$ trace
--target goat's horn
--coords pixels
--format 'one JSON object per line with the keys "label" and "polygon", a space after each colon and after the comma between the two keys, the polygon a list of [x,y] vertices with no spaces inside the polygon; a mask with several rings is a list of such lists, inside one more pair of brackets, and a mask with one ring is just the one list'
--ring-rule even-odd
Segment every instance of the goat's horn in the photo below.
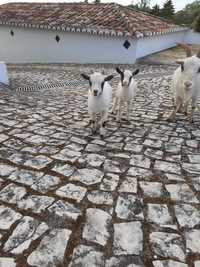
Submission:
{"label": "goat's horn", "polygon": [[192,51],[190,47],[189,46],[182,43],[177,43],[177,46],[184,49],[186,53],[186,54],[187,57],[191,57],[192,55]]}
{"label": "goat's horn", "polygon": [[197,57],[200,58],[200,49],[197,54]]}

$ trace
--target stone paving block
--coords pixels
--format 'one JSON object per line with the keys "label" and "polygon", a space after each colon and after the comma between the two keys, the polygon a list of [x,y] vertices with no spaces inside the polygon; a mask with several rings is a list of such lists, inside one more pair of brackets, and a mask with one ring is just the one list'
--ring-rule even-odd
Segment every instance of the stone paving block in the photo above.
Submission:
{"label": "stone paving block", "polygon": [[65,175],[63,176],[69,177],[74,173],[75,169],[74,167],[68,164],[64,164],[66,165],[56,165],[52,170],[59,173],[60,174]]}
{"label": "stone paving block", "polygon": [[114,191],[118,185],[119,179],[119,175],[111,173],[107,173],[105,178],[103,179],[101,184],[100,187],[101,190],[110,191]]}
{"label": "stone paving block", "polygon": [[139,255],[142,251],[142,246],[143,238],[142,225],[141,223],[136,221],[137,222],[132,222],[124,223],[114,224],[114,244],[113,242],[114,250],[114,254],[117,255],[132,255],[130,254]]}
{"label": "stone paving block", "polygon": [[92,167],[99,167],[103,164],[105,160],[105,156],[104,156],[97,154],[88,154],[86,159],[87,159],[88,164]]}
{"label": "stone paving block", "polygon": [[169,228],[172,223],[173,225],[173,220],[171,214],[170,216],[169,210],[167,206],[168,205],[162,204],[148,204],[148,219],[149,221],[159,225],[163,227],[169,226]]}
{"label": "stone paving block", "polygon": [[16,263],[14,258],[6,257],[0,257],[0,267],[16,267]]}
{"label": "stone paving block", "polygon": [[116,206],[115,211],[117,215],[117,217],[122,219],[131,220],[136,218],[141,219],[143,219],[143,201],[141,198],[128,194],[123,193],[118,197]]}
{"label": "stone paving block", "polygon": [[128,257],[124,256],[119,256],[121,257],[111,257],[110,259],[106,260],[105,267],[117,267],[115,266],[120,267],[145,267],[141,264],[137,264],[133,263],[130,264],[130,259],[129,261]]}
{"label": "stone paving block", "polygon": [[157,150],[148,148],[148,150],[147,148],[144,152],[145,155],[151,158],[156,159],[162,159],[163,155],[164,154],[162,150]]}
{"label": "stone paving block", "polygon": [[180,184],[172,184],[166,185],[166,188],[168,192],[169,192],[172,200],[185,202],[192,203],[199,203],[198,199],[196,197],[192,191],[187,184],[182,183]]}
{"label": "stone paving block", "polygon": [[192,253],[198,253],[196,254],[200,255],[200,229],[195,229],[191,230],[185,233],[186,239],[186,246],[188,252],[188,250]]}
{"label": "stone paving block", "polygon": [[104,174],[100,171],[96,169],[90,169],[84,168],[86,169],[80,169],[75,172],[70,178],[70,181],[77,181],[86,185],[91,185],[95,184],[100,183],[102,179]]}
{"label": "stone paving block", "polygon": [[137,182],[137,178],[126,176],[125,180],[124,180],[120,186],[121,187],[117,190],[120,192],[135,193],[137,193],[137,187],[138,183]]}
{"label": "stone paving block", "polygon": [[34,184],[36,182],[45,174],[41,172],[32,171],[28,170],[19,169],[12,173],[9,177],[10,180],[16,181],[22,184],[25,184],[30,186]]}
{"label": "stone paving block", "polygon": [[45,167],[50,163],[53,161],[49,158],[45,156],[40,155],[40,156],[33,157],[33,158],[28,160],[23,164],[26,166],[27,166],[37,169],[41,169]]}
{"label": "stone paving block", "polygon": [[40,181],[36,181],[31,187],[33,189],[37,191],[42,193],[46,193],[51,190],[55,189],[56,186],[60,183],[60,179],[58,177],[49,175],[44,175],[43,177],[38,180]]}
{"label": "stone paving block", "polygon": [[199,175],[200,173],[200,163],[183,163],[182,166],[183,169],[190,174],[197,175]]}
{"label": "stone paving block", "polygon": [[18,186],[14,184],[9,184],[9,185],[3,188],[0,192],[0,200],[2,200],[2,201],[14,204],[18,203],[26,194],[27,193],[25,188],[20,186]]}
{"label": "stone paving block", "polygon": [[82,154],[78,151],[74,151],[67,148],[66,148],[62,150],[58,153],[52,156],[55,160],[56,159],[64,161],[69,161],[73,163],[74,162],[79,158],[80,158]]}
{"label": "stone paving block", "polygon": [[63,218],[66,219],[77,220],[77,219],[81,214],[81,213],[80,209],[76,208],[73,204],[59,200],[59,201],[56,202],[48,208],[49,212],[53,214]]}
{"label": "stone paving block", "polygon": [[174,173],[180,175],[181,173],[180,165],[176,163],[167,162],[163,161],[158,161],[158,159],[155,163],[154,168],[155,170],[159,170],[160,171]]}
{"label": "stone paving block", "polygon": [[138,167],[131,167],[128,171],[127,175],[128,173],[128,175],[144,179],[147,179],[151,178],[151,177],[153,174],[151,170],[146,169]]}
{"label": "stone paving block", "polygon": [[53,229],[48,235],[43,238],[36,250],[32,252],[29,256],[27,261],[31,266],[35,266],[39,267],[43,266],[44,267],[55,266],[63,262],[64,255],[66,247],[67,247],[69,238],[70,238],[71,232],[70,230],[66,229]]}
{"label": "stone paving block", "polygon": [[95,204],[110,205],[114,204],[113,203],[113,198],[112,193],[99,190],[94,190],[89,193],[88,193],[87,197],[89,201]]}
{"label": "stone paving block", "polygon": [[10,208],[4,206],[0,206],[0,229],[3,230],[8,230],[11,226],[14,223],[22,217],[22,215],[21,214],[16,212]]}
{"label": "stone paving block", "polygon": [[130,161],[130,165],[136,166],[144,168],[149,169],[150,167],[151,162],[150,159],[147,158],[142,155],[133,155]]}
{"label": "stone paving block", "polygon": [[154,148],[160,149],[162,146],[162,141],[158,140],[156,140],[146,139],[143,144],[144,145],[149,147]]}
{"label": "stone paving block", "polygon": [[76,200],[79,204],[84,197],[87,191],[87,189],[81,186],[78,186],[74,184],[68,183],[70,184],[65,185],[61,187],[57,190],[56,189],[56,194],[61,197],[64,197]]}
{"label": "stone paving block", "polygon": [[83,233],[82,235],[86,240],[97,243],[103,246],[105,246],[110,235],[108,229],[111,223],[111,217],[108,213],[103,211],[103,210],[91,208],[86,210],[86,221],[85,225],[83,229]]}
{"label": "stone paving block", "polygon": [[17,169],[16,168],[12,166],[2,163],[0,163],[0,176],[8,176],[13,172]]}
{"label": "stone paving block", "polygon": [[115,173],[119,174],[125,172],[126,170],[126,168],[122,167],[120,167],[120,165],[118,161],[115,161],[106,159],[104,165],[104,171],[107,172]]}
{"label": "stone paving block", "polygon": [[187,227],[192,228],[195,226],[196,226],[200,225],[200,210],[190,205],[183,204],[181,205],[176,205],[174,206],[175,212],[176,217],[180,226],[183,227]]}
{"label": "stone paving block", "polygon": [[4,134],[0,134],[0,143],[1,143],[8,139],[10,137]]}
{"label": "stone paving block", "polygon": [[30,217],[26,216],[21,219],[21,220],[17,226],[14,230],[12,234],[7,241],[4,246],[4,251],[8,252],[12,252],[14,254],[20,254],[30,246],[31,242],[39,237],[48,230],[48,227],[46,223],[41,223],[38,221]]}
{"label": "stone paving block", "polygon": [[154,261],[153,263],[154,267],[188,267],[188,265],[183,263],[171,260],[165,260],[161,261]]}
{"label": "stone paving block", "polygon": [[34,212],[35,213],[41,213],[43,211],[53,203],[55,199],[53,197],[43,196],[33,195],[31,195],[17,202],[17,206],[21,209],[26,210],[30,210]]}
{"label": "stone paving block", "polygon": [[104,266],[105,259],[104,258],[104,254],[101,252],[96,250],[94,247],[82,245],[80,245],[75,248],[73,253],[72,260],[69,265],[69,267],[97,267]]}
{"label": "stone paving block", "polygon": [[163,187],[162,183],[156,182],[150,182],[143,181],[139,182],[139,184],[145,196],[148,197],[156,198],[164,196],[163,195]]}
{"label": "stone paving block", "polygon": [[170,259],[178,260],[184,262],[185,260],[185,250],[184,246],[183,241],[180,235],[171,233],[159,232],[154,232],[150,234],[150,241],[153,253],[158,256],[164,258],[172,258]]}

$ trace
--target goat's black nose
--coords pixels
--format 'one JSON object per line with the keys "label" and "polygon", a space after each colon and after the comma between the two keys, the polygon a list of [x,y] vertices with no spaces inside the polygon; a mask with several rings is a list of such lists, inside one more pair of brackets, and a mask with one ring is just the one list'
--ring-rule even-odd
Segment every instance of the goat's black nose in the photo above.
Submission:
{"label": "goat's black nose", "polygon": [[98,94],[98,90],[94,90],[94,95],[97,95]]}

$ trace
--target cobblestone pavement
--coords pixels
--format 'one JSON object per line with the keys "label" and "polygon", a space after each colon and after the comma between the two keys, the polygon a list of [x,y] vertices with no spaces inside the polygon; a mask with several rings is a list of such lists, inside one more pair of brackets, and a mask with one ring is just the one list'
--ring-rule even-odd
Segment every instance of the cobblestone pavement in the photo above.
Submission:
{"label": "cobblestone pavement", "polygon": [[[198,110],[195,114],[195,121],[192,125],[182,114],[178,114],[176,123],[165,122],[166,114],[171,111],[171,95],[169,89],[173,67],[168,66],[141,66],[142,71],[138,78],[139,88],[137,96],[132,105],[130,124],[124,120],[119,124],[111,114],[106,127],[106,137],[102,140],[98,134],[92,135],[88,125],[87,102],[87,87],[81,82],[75,86],[57,87],[36,92],[20,92],[0,90],[0,267],[7,267],[102,267],[200,267],[200,115]],[[79,79],[78,73],[82,71],[89,72],[92,66],[53,66],[10,66],[9,71],[13,88],[53,82],[60,82]],[[112,66],[105,70],[112,73]]]}

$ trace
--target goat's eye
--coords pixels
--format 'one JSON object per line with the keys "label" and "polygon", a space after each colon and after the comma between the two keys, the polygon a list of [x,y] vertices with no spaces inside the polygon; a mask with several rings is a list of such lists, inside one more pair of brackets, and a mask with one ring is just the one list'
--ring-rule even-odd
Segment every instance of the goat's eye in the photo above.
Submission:
{"label": "goat's eye", "polygon": [[200,73],[200,66],[197,72],[198,73]]}

